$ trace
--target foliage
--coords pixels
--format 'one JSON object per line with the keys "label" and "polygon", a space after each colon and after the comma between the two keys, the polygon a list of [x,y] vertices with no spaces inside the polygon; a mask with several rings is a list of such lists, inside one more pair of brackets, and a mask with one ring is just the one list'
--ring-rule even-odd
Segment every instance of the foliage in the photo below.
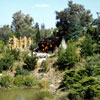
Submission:
{"label": "foliage", "polygon": [[92,77],[88,77],[88,70],[84,69],[86,68],[80,68],[82,69],[74,70],[67,70],[65,73],[63,78],[61,87],[65,89],[66,90],[68,90],[68,98],[71,100],[78,100],[80,98],[87,100],[91,100],[98,95],[99,91],[100,83],[97,79],[91,76]]}
{"label": "foliage", "polygon": [[1,39],[0,41],[0,52],[1,54],[4,50],[4,46],[5,46],[3,41]]}
{"label": "foliage", "polygon": [[22,60],[24,61],[28,55],[30,53],[26,51],[25,51],[21,53]]}
{"label": "foliage", "polygon": [[9,38],[11,35],[12,34],[11,29],[9,26],[10,25],[4,25],[4,26],[0,28],[0,40],[1,40],[5,43],[7,43]]}
{"label": "foliage", "polygon": [[51,37],[53,35],[52,32],[53,34],[53,29],[44,29],[46,28],[40,30],[40,34],[41,40],[47,37]]}
{"label": "foliage", "polygon": [[38,23],[37,23],[35,24],[36,34],[36,41],[37,45],[40,40],[40,36],[39,25]]}
{"label": "foliage", "polygon": [[[85,99],[86,100],[93,100],[93,98],[97,96],[99,92],[100,82],[96,79],[93,77],[85,77],[85,78],[79,81],[79,83],[73,84],[73,87],[69,93],[70,97],[73,97],[73,95],[76,97],[76,96],[80,96],[80,97]],[[75,93],[73,94],[71,93]]]}
{"label": "foliage", "polygon": [[30,57],[32,56],[27,56],[24,61],[24,62],[26,65],[24,68],[30,71],[34,69],[37,62],[37,57],[36,56]]}
{"label": "foliage", "polygon": [[42,90],[37,92],[34,94],[33,100],[50,100],[48,99],[52,100],[53,99],[53,95],[49,92],[46,90]]}
{"label": "foliage", "polygon": [[92,25],[89,25],[87,28],[87,29],[86,33],[90,35],[91,35],[93,40],[97,40],[98,36],[98,32],[96,27],[95,29]]}
{"label": "foliage", "polygon": [[76,83],[80,80],[86,76],[88,76],[88,72],[84,67],[83,69],[75,70],[77,71],[71,70],[67,70],[64,74],[63,79],[61,85],[61,87],[63,87],[67,89],[69,89],[73,86],[72,85]]}
{"label": "foliage", "polygon": [[30,87],[34,86],[39,84],[39,83],[36,79],[31,76],[26,76],[25,79],[24,85]]}
{"label": "foliage", "polygon": [[63,51],[59,54],[57,62],[58,64],[58,69],[63,70],[72,68],[78,60],[78,56],[76,52],[76,46],[72,40],[68,41],[68,46],[65,51],[64,53]]}
{"label": "foliage", "polygon": [[32,26],[33,22],[33,18],[32,17],[31,18],[29,14],[25,15],[20,11],[19,11],[15,13],[14,12],[12,19],[13,17],[12,25],[11,26],[12,30],[18,38],[19,37],[22,36],[20,37],[27,36],[27,37],[31,36],[34,31],[33,27]]}
{"label": "foliage", "polygon": [[56,100],[68,100],[66,91],[65,93],[60,93],[60,94],[56,96]]}
{"label": "foliage", "polygon": [[10,76],[4,76],[0,78],[2,79],[1,80],[0,85],[3,87],[11,87],[13,84],[14,79]]}
{"label": "foliage", "polygon": [[16,76],[14,80],[14,84],[19,87],[24,85],[25,79],[22,75],[17,75],[19,76]]}
{"label": "foliage", "polygon": [[[96,44],[97,42],[97,46],[96,50],[97,48],[96,52],[99,53],[100,53],[100,26],[99,28],[100,24],[100,18],[96,19],[95,19],[92,24],[93,25],[88,26],[87,29],[87,34],[90,34],[92,36],[93,40],[95,40]],[[94,28],[94,26],[95,26],[95,27]]]}
{"label": "foliage", "polygon": [[65,51],[63,47],[62,48],[62,44],[59,48],[58,53],[58,57],[62,55]]}
{"label": "foliage", "polygon": [[9,50],[10,49],[6,50],[6,54],[7,52],[8,54],[13,56],[14,58],[14,60],[20,60],[20,51],[16,50],[17,49]]}
{"label": "foliage", "polygon": [[15,76],[20,75],[29,75],[29,71],[27,70],[22,69],[19,67],[17,67],[16,70]]}
{"label": "foliage", "polygon": [[69,1],[68,6],[68,8],[66,8],[62,11],[58,12],[57,10],[56,15],[57,22],[56,26],[58,29],[58,34],[59,36],[63,36],[66,37],[67,40],[71,38],[75,39],[78,38],[82,33],[83,35],[83,28],[89,25],[92,21],[92,16],[90,10],[86,10],[83,5],[78,4],[74,3],[71,1]]}
{"label": "foliage", "polygon": [[82,41],[81,48],[80,55],[85,57],[90,56],[92,56],[94,52],[94,47],[92,37],[90,35],[86,35],[86,38]]}
{"label": "foliage", "polygon": [[2,72],[4,70],[10,70],[12,67],[14,60],[14,56],[13,56],[8,53],[9,54],[5,53],[4,57],[0,59],[0,72]]}
{"label": "foliage", "polygon": [[100,75],[100,55],[98,54],[91,57],[91,58],[86,60],[85,67],[88,71],[88,75],[91,76],[93,76]]}
{"label": "foliage", "polygon": [[48,67],[46,61],[45,60],[43,61],[42,62],[40,67],[42,68],[42,72],[47,72],[48,71]]}

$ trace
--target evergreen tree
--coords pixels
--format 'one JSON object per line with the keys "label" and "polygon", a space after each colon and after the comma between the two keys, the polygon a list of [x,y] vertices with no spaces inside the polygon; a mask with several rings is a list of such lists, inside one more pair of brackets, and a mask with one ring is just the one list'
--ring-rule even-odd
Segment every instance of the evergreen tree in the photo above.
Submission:
{"label": "evergreen tree", "polygon": [[68,4],[68,8],[66,8],[62,11],[58,12],[57,10],[56,12],[56,16],[57,22],[56,26],[58,29],[58,35],[60,36],[64,36],[67,40],[71,38],[75,39],[77,38],[82,34],[84,33],[82,32],[84,28],[90,24],[92,20],[92,16],[90,10],[86,10],[83,5],[78,4],[74,3],[71,1],[69,1]]}
{"label": "evergreen tree", "polygon": [[81,49],[80,54],[82,56],[86,56],[84,57],[89,56],[93,55],[94,51],[93,41],[91,36],[90,35],[86,35],[86,36],[81,45]]}
{"label": "evergreen tree", "polygon": [[64,53],[63,51],[63,54],[61,49],[61,54],[59,54],[57,62],[58,62],[58,69],[61,70],[69,69],[73,67],[74,67],[75,64],[78,60],[78,56],[76,52],[76,46],[72,40],[71,40],[69,41],[68,42],[68,46],[65,51]]}
{"label": "evergreen tree", "polygon": [[37,45],[40,40],[40,36],[39,25],[38,23],[37,23],[35,24],[36,34],[36,43]]}

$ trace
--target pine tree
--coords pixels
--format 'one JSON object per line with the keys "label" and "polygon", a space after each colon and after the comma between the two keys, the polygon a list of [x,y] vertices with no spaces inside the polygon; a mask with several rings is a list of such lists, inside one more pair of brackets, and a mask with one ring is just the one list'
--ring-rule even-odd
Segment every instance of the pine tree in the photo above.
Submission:
{"label": "pine tree", "polygon": [[36,43],[37,45],[40,40],[40,36],[39,25],[38,23],[37,23],[35,24],[36,34]]}
{"label": "pine tree", "polygon": [[80,55],[86,57],[86,56],[90,56],[93,55],[94,51],[93,41],[91,36],[90,35],[86,35],[86,37],[83,41],[81,45],[81,48]]}
{"label": "pine tree", "polygon": [[73,67],[74,67],[75,64],[78,60],[78,56],[76,52],[76,46],[72,40],[68,41],[68,46],[66,50],[64,50],[66,51],[62,53],[61,51],[61,54],[59,54],[57,62],[58,62],[58,69],[62,70],[69,69]]}

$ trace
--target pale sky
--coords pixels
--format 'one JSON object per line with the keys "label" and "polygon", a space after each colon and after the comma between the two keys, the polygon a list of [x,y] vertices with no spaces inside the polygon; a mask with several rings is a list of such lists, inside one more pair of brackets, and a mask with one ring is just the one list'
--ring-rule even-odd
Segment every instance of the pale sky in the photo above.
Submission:
{"label": "pale sky", "polygon": [[[12,19],[12,15],[16,12],[20,10],[22,11],[22,13],[26,14],[30,14],[30,16],[34,18],[34,23],[38,22],[41,26],[42,23],[44,23],[46,28],[48,28],[55,27],[56,19],[55,20],[56,16],[55,11],[60,11],[67,7],[68,1],[69,0],[0,0],[0,26],[9,24],[10,25],[11,25]],[[100,0],[73,0],[74,3],[78,3],[84,5],[86,9],[90,9],[92,13],[94,18],[96,18],[97,17],[96,12],[100,12]]]}

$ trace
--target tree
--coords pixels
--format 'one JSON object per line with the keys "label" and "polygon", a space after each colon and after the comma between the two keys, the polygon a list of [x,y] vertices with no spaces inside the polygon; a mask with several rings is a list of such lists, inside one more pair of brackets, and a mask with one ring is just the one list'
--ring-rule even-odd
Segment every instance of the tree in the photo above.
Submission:
{"label": "tree", "polygon": [[90,34],[97,44],[97,51],[95,52],[100,53],[100,17],[98,17],[98,18],[94,20],[92,24],[87,28],[87,33]]}
{"label": "tree", "polygon": [[6,44],[8,40],[11,35],[12,32],[10,27],[8,26],[10,25],[5,25],[1,28],[0,29],[0,40],[4,41]]}
{"label": "tree", "polygon": [[85,10],[84,6],[79,4],[74,3],[71,1],[69,1],[68,6],[68,8],[66,8],[62,11],[60,12],[56,11],[56,16],[57,22],[56,26],[58,29],[58,35],[61,36],[65,36],[67,40],[68,39],[72,38],[74,39],[78,38],[83,32],[82,32],[84,28],[90,24],[92,20],[92,16],[90,12],[90,10]]}
{"label": "tree", "polygon": [[68,46],[65,51],[65,52],[62,53],[61,51],[61,54],[59,54],[57,62],[58,64],[58,68],[59,70],[72,69],[70,68],[74,67],[75,64],[78,60],[78,56],[76,52],[76,46],[72,40],[68,41]]}
{"label": "tree", "polygon": [[94,47],[92,37],[90,35],[86,35],[86,36],[81,45],[81,48],[80,55],[85,57],[90,56],[92,56],[94,52]]}
{"label": "tree", "polygon": [[39,25],[38,23],[37,23],[35,24],[36,34],[36,41],[37,45],[40,40],[40,36]]}
{"label": "tree", "polygon": [[19,12],[14,13],[12,19],[13,17],[13,19],[11,27],[12,27],[12,31],[15,32],[17,37],[24,36],[28,36],[26,37],[32,36],[30,35],[34,32],[33,29],[32,24],[33,26],[33,18],[28,15],[30,14],[24,15],[21,11],[17,11]]}

